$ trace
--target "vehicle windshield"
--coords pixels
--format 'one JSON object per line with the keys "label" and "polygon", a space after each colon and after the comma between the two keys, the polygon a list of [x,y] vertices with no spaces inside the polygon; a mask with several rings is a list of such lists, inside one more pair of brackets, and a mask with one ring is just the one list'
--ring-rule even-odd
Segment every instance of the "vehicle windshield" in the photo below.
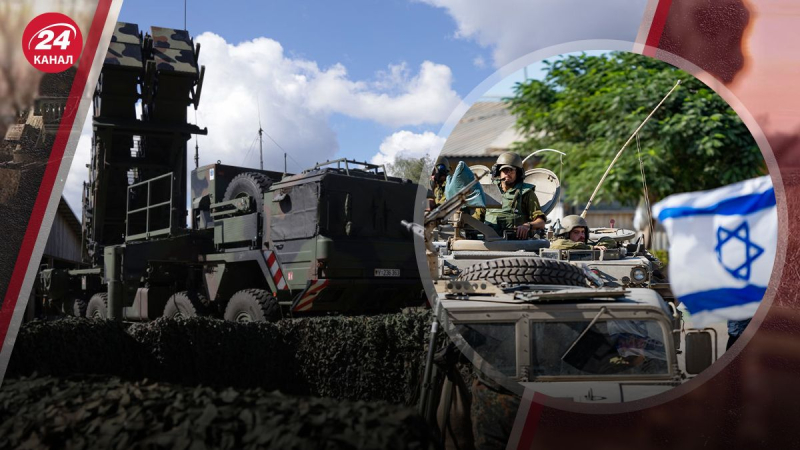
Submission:
{"label": "vehicle windshield", "polygon": [[[656,320],[604,320],[600,319],[586,331],[589,321],[561,322],[531,322],[531,378],[546,376],[615,375],[641,375],[668,374],[668,364],[663,329]],[[585,329],[586,333],[578,339]],[[574,341],[574,347],[569,349]]]}
{"label": "vehicle windshield", "polygon": [[470,346],[485,361],[502,374],[512,377],[516,376],[516,323],[470,323],[468,324],[458,324],[456,328],[459,333]]}

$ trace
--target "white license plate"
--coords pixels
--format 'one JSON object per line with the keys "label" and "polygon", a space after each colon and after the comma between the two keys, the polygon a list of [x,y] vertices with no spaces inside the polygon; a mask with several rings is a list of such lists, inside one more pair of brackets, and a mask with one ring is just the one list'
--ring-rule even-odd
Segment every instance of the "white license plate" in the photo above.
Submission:
{"label": "white license plate", "polygon": [[385,269],[378,268],[374,269],[374,276],[377,277],[400,277],[400,270],[398,269]]}

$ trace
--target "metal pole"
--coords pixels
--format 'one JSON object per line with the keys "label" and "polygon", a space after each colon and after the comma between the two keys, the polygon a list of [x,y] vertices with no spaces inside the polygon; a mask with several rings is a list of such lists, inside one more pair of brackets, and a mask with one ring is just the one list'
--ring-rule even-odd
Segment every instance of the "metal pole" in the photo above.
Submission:
{"label": "metal pole", "polygon": [[441,303],[437,300],[433,313],[433,318],[430,331],[430,336],[427,356],[422,385],[422,389],[419,407],[418,411],[420,415],[425,416],[428,404],[431,400],[432,390],[430,386],[434,362],[434,358],[436,347],[436,340],[439,327],[438,318]]}
{"label": "metal pole", "polygon": [[628,139],[612,161],[605,172],[590,198],[584,210],[581,214],[581,218],[585,218],[588,211],[596,195],[603,183],[614,164],[619,158],[624,150],[650,118],[678,86],[679,86],[682,81],[678,80],[671,90],[666,95],[651,112]]}
{"label": "metal pole", "polygon": [[259,135],[260,156],[260,169],[263,170],[263,138],[262,136],[263,130],[260,126],[258,131]]}
{"label": "metal pole", "polygon": [[550,149],[548,148],[546,149],[541,149],[533,152],[523,159],[522,163],[524,168],[524,166],[525,162],[533,156],[539,153],[547,151],[557,153],[563,156],[566,156],[566,153],[554,149]]}

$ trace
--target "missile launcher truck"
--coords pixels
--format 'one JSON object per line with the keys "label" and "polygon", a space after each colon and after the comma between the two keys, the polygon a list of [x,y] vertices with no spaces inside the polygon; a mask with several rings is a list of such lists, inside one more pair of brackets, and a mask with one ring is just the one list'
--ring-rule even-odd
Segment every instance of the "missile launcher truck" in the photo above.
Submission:
{"label": "missile launcher truck", "polygon": [[[187,107],[199,105],[205,69],[197,64],[201,45],[194,44],[187,31],[156,27],[144,36],[135,24],[117,23],[94,96],[93,135],[89,182],[83,184],[83,258],[88,268],[72,270],[43,269],[40,273],[40,288],[45,301],[75,316],[137,321],[166,317],[214,315],[237,321],[275,320],[294,313],[361,312],[392,310],[425,302],[411,238],[399,223],[413,214],[417,184],[387,175],[382,166],[346,160],[329,161],[297,174],[237,167],[218,163],[195,168],[187,179],[187,142],[192,135],[208,133],[187,121]],[[141,100],[141,114],[135,107]]]}

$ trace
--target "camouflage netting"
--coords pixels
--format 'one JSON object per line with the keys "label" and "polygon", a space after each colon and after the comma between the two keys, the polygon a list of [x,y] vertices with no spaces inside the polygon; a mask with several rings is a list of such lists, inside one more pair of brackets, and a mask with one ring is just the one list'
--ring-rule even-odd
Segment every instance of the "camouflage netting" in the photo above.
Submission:
{"label": "camouflage netting", "polygon": [[99,321],[68,318],[49,322],[35,321],[23,324],[17,336],[6,376],[34,373],[56,375],[67,375],[79,373],[117,374],[132,378],[139,378],[143,375],[140,346],[126,331],[124,324],[111,321]]}
{"label": "camouflage netting", "polygon": [[289,319],[277,323],[239,324],[204,318],[182,321],[164,320],[131,326],[128,330],[118,323],[72,319],[26,324],[20,331],[8,370],[8,376],[95,374],[115,375],[130,379],[149,379],[194,385],[229,386],[241,388],[256,387],[299,395],[310,395],[355,400],[382,400],[398,404],[414,405],[418,395],[430,320],[430,311],[412,311],[400,314],[354,317],[328,317]]}
{"label": "camouflage netting", "polygon": [[144,364],[143,371],[148,378],[186,384],[203,384],[217,386],[259,387],[271,390],[279,389],[285,392],[304,394],[306,390],[295,376],[296,368],[293,352],[277,325],[269,323],[251,324],[241,324],[206,318],[188,320],[174,320],[160,319],[154,322],[132,326],[129,330],[130,335],[138,342],[144,355],[140,359]]}
{"label": "camouflage netting", "polygon": [[80,381],[43,377],[27,379],[6,380],[0,392],[0,448],[166,448],[185,449],[222,448],[341,449],[360,448],[389,449],[424,449],[433,447],[425,422],[410,409],[381,402],[368,403],[288,396],[260,389],[235,390],[231,388],[216,390],[206,387],[189,387],[144,381],[130,383],[117,378],[94,377]]}
{"label": "camouflage netting", "polygon": [[429,311],[399,314],[365,317],[336,317],[286,321],[281,323],[287,337],[294,348],[300,376],[311,388],[310,394],[329,397],[367,400],[379,399],[397,403],[413,404],[419,389],[431,316]]}

